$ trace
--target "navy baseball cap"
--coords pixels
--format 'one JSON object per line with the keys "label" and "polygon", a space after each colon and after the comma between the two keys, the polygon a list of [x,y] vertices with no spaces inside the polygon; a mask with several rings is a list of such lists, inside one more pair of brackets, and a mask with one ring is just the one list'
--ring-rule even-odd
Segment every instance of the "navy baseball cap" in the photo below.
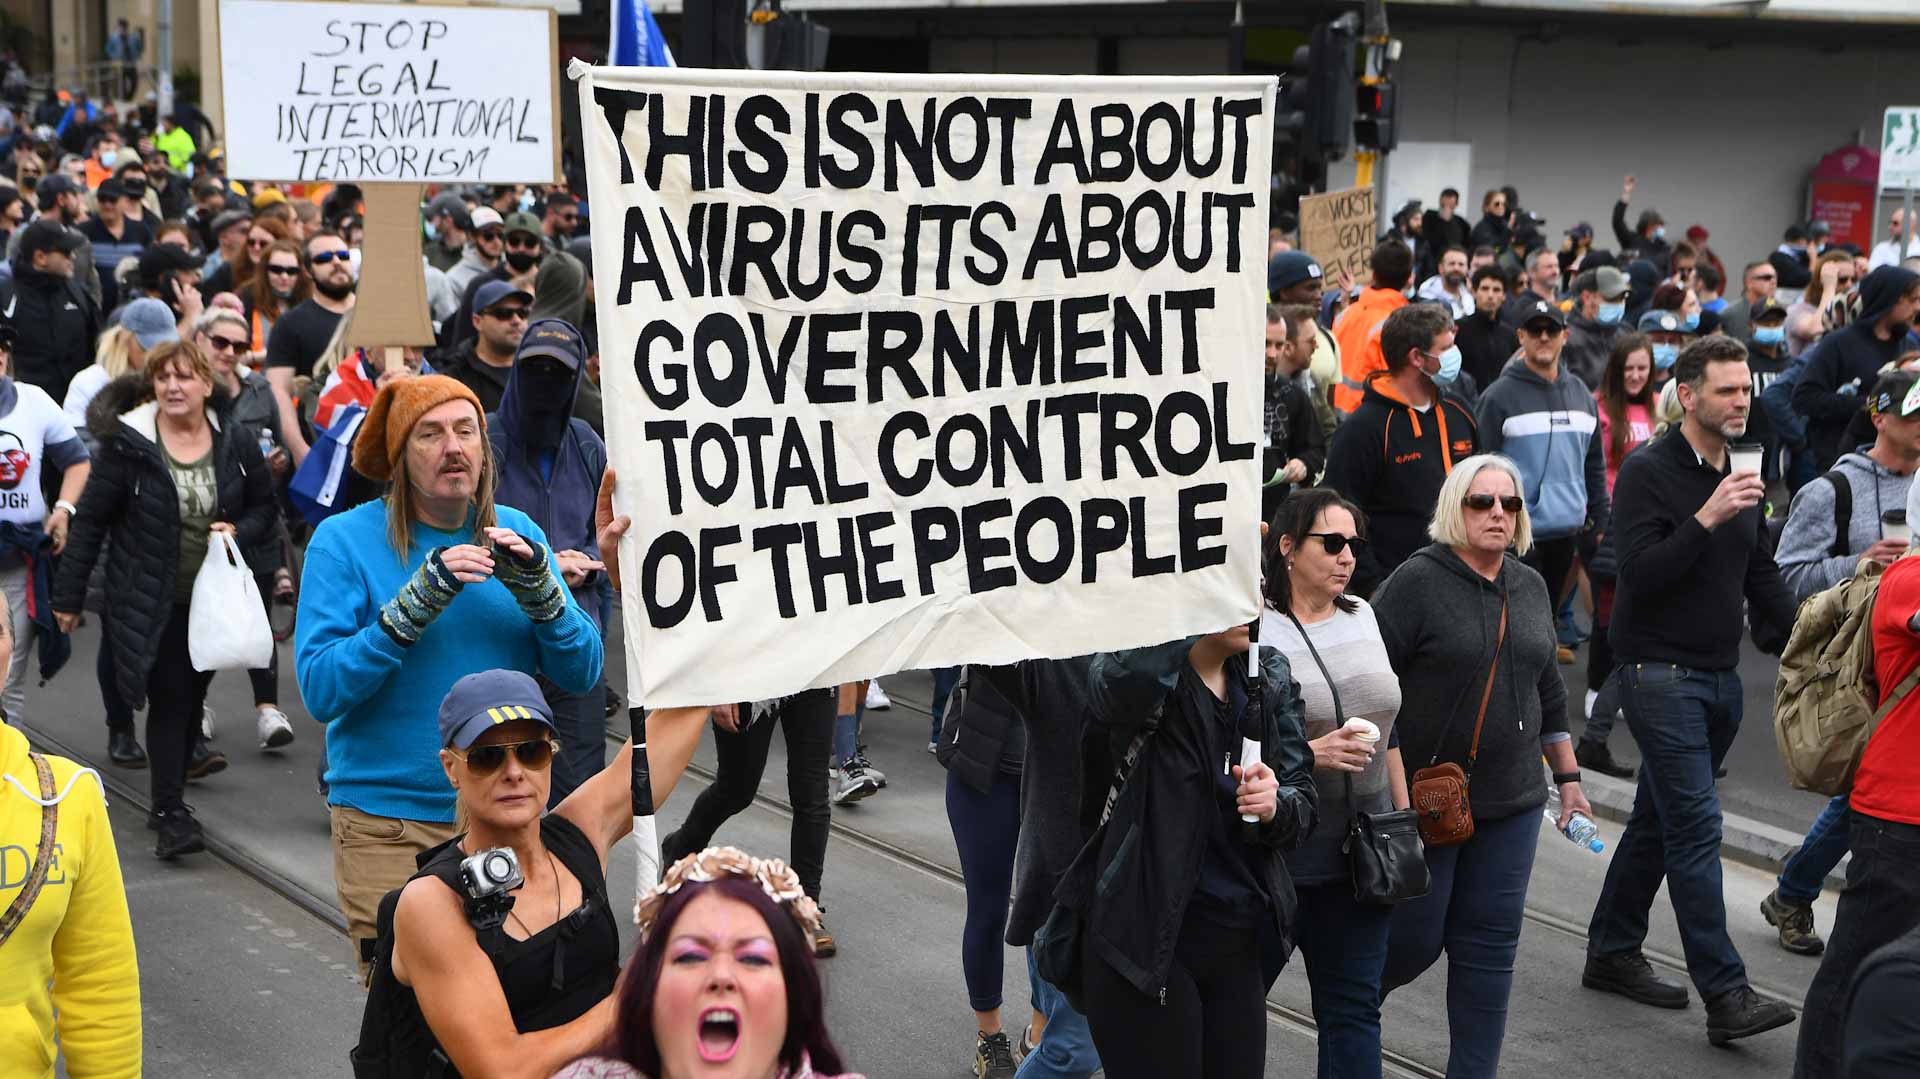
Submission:
{"label": "navy baseball cap", "polygon": [[515,720],[532,720],[546,727],[550,734],[557,734],[551,710],[535,680],[524,672],[502,669],[493,669],[465,676],[457,681],[441,703],[438,715],[439,730],[443,746],[464,750],[493,726]]}
{"label": "navy baseball cap", "polygon": [[1268,268],[1268,289],[1270,296],[1308,279],[1321,279],[1323,275],[1322,267],[1311,256],[1299,251],[1280,251],[1271,256]]}
{"label": "navy baseball cap", "polygon": [[562,363],[570,370],[579,370],[585,363],[587,352],[584,340],[579,330],[564,320],[552,318],[534,320],[525,332],[516,351],[516,363],[534,357],[549,357]]}
{"label": "navy baseball cap", "polygon": [[1641,316],[1636,327],[1639,331],[1649,333],[1656,332],[1683,333],[1680,317],[1674,311],[1659,309],[1645,311]]}
{"label": "navy baseball cap", "polygon": [[472,311],[476,313],[483,313],[509,298],[517,298],[526,303],[531,303],[532,295],[504,280],[488,281],[475,290]]}

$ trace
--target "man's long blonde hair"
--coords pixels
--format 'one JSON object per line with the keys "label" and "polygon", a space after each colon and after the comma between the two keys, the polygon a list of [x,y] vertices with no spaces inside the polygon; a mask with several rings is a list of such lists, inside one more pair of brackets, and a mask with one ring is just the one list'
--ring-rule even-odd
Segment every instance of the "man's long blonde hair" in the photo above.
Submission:
{"label": "man's long blonde hair", "polygon": [[[404,567],[410,562],[412,543],[411,525],[416,519],[414,489],[409,477],[407,453],[403,450],[393,467],[391,481],[385,497],[388,541]],[[485,433],[484,416],[480,416],[482,427],[478,482],[472,504],[474,508],[473,544],[484,547],[489,545],[484,530],[497,524],[495,493],[497,483],[497,467],[490,440]]]}

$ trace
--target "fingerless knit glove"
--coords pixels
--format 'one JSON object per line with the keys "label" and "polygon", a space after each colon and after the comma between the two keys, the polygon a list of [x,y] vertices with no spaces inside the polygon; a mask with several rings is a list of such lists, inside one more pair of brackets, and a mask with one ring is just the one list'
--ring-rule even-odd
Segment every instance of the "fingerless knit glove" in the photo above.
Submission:
{"label": "fingerless knit glove", "polygon": [[508,588],[522,610],[533,623],[542,624],[558,619],[566,610],[566,594],[559,581],[551,571],[546,549],[541,545],[527,540],[533,551],[533,558],[524,560],[505,547],[494,545],[492,549],[495,565],[494,576]]}
{"label": "fingerless knit glove", "polygon": [[407,648],[416,642],[436,617],[449,605],[462,589],[463,584],[445,565],[442,556],[446,548],[440,547],[430,551],[421,566],[395,596],[383,608],[379,617],[379,625],[397,644]]}

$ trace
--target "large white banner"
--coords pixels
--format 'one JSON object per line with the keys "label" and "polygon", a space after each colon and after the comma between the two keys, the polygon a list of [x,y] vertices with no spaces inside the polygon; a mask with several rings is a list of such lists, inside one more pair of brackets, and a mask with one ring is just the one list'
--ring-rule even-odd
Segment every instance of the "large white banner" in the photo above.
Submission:
{"label": "large white banner", "polygon": [[695,705],[766,697],[908,669],[1084,654],[1228,628],[1256,615],[1266,236],[1273,79],[1249,77],[1143,79],[858,75],[575,67],[583,113],[607,427],[622,507],[636,523],[621,552],[630,674],[647,706]]}
{"label": "large white banner", "polygon": [[297,0],[222,0],[219,29],[228,172],[249,179],[298,181],[450,183],[552,182],[557,176],[557,80],[552,10]]}

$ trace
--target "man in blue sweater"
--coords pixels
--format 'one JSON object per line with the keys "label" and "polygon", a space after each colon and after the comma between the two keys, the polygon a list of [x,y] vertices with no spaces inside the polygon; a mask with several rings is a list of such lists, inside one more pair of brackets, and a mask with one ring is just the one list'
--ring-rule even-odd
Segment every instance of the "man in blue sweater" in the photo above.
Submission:
{"label": "man in blue sweater", "polygon": [[[1519,337],[1523,355],[1508,362],[1500,375],[1481,395],[1477,418],[1481,452],[1503,453],[1514,460],[1525,483],[1524,494],[1535,541],[1527,559],[1546,579],[1550,600],[1558,606],[1574,563],[1580,538],[1608,518],[1603,447],[1597,436],[1598,414],[1592,391],[1560,362],[1567,337],[1565,316],[1552,303],[1538,301],[1521,322]],[[1563,646],[1561,662],[1571,662],[1571,652]]]}
{"label": "man in blue sweater", "polygon": [[376,482],[392,481],[386,496],[330,518],[317,529],[308,547],[296,639],[296,670],[306,706],[327,727],[332,849],[337,893],[365,972],[380,898],[412,876],[417,854],[456,835],[455,798],[439,763],[435,704],[465,674],[497,668],[542,675],[567,692],[585,693],[599,683],[603,656],[600,632],[569,594],[543,532],[525,513],[492,502],[494,464],[481,405],[470,389],[442,375],[391,382],[375,399],[354,441],[353,468]]}

